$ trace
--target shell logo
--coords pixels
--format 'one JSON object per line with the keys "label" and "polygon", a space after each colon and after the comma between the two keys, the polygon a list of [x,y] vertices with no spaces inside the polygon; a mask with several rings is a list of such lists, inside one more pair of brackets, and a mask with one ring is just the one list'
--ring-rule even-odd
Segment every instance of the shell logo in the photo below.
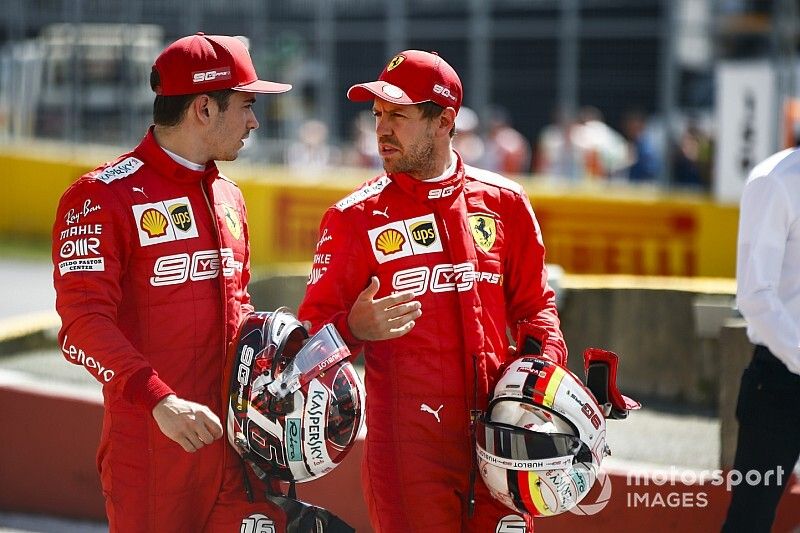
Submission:
{"label": "shell logo", "polygon": [[143,211],[140,221],[140,227],[147,233],[150,238],[159,237],[165,235],[168,222],[164,214],[157,210],[152,208]]}
{"label": "shell logo", "polygon": [[375,245],[377,249],[387,255],[393,254],[401,250],[406,241],[405,237],[396,229],[389,228],[379,234],[376,239]]}

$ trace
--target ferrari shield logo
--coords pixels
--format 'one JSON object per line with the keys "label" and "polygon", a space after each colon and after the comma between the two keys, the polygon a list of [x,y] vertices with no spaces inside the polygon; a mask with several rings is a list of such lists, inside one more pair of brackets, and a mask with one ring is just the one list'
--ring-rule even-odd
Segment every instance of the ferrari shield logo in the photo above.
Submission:
{"label": "ferrari shield logo", "polygon": [[229,230],[234,239],[239,240],[241,236],[242,230],[241,224],[238,212],[232,207],[224,203],[222,206],[224,213],[224,219]]}
{"label": "ferrari shield logo", "polygon": [[469,223],[473,237],[476,243],[484,252],[488,252],[492,247],[495,241],[496,235],[496,224],[494,218],[487,215],[480,214],[469,216]]}
{"label": "ferrari shield logo", "polygon": [[405,56],[398,54],[389,61],[391,62],[388,63],[386,68],[387,72],[392,70],[402,63],[405,60]]}

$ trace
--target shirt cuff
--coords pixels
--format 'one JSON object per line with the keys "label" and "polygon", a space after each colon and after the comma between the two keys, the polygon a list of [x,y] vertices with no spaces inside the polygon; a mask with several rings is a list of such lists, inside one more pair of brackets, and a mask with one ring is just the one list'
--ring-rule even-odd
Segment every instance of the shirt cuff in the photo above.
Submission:
{"label": "shirt cuff", "polygon": [[159,378],[157,373],[151,368],[144,368],[134,373],[128,380],[123,391],[123,397],[134,405],[141,406],[149,412],[164,398],[169,395],[175,393],[170,387]]}

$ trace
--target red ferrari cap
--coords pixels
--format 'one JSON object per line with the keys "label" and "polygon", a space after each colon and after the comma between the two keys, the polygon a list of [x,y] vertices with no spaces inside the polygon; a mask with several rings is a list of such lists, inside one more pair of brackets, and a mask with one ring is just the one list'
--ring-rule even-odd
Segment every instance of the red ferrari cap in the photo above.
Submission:
{"label": "red ferrari cap", "polygon": [[259,80],[248,51],[243,41],[238,38],[230,36],[208,35],[199,33],[179,39],[165,48],[157,58],[154,65],[159,75],[160,84],[156,89],[157,94],[167,96],[194,94],[227,89],[259,93],[284,93],[293,87],[288,84]]}
{"label": "red ferrari cap", "polygon": [[437,54],[418,50],[408,50],[398,54],[391,59],[380,75],[377,81],[353,85],[347,92],[347,97],[353,101],[370,101],[376,96],[387,101],[399,104],[414,104],[431,101],[444,107],[453,107],[458,113],[463,97],[461,81],[453,68]]}

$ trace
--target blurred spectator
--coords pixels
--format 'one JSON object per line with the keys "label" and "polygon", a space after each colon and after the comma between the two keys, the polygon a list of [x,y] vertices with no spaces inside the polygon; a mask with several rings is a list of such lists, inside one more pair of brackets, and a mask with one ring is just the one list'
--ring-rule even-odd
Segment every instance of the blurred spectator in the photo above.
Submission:
{"label": "blurred spectator", "polygon": [[453,140],[453,147],[462,157],[464,163],[470,165],[482,165],[485,154],[485,145],[483,140],[479,134],[479,122],[478,115],[471,109],[463,105],[457,113],[455,126],[456,130],[456,134]]}
{"label": "blurred spectator", "polygon": [[496,105],[489,108],[489,119],[485,154],[483,166],[488,169],[503,174],[520,174],[530,169],[531,149],[529,141],[518,131],[512,127],[510,119],[506,110]]}
{"label": "blurred spectator", "polygon": [[554,113],[553,123],[546,126],[542,129],[537,140],[536,150],[533,169],[536,173],[552,176],[565,177],[573,180],[577,180],[583,177],[583,155],[581,150],[573,141],[573,132],[577,126],[561,109],[557,109]]}
{"label": "blurred spectator", "polygon": [[673,166],[672,165],[674,185],[706,190],[710,189],[711,155],[711,139],[699,126],[695,121],[691,120],[681,135],[672,154]]}
{"label": "blurred spectator", "polygon": [[374,130],[375,119],[371,111],[363,111],[357,114],[352,124],[352,141],[351,146],[345,155],[344,160],[345,164],[352,166],[372,168],[382,168],[382,162],[378,154],[378,145]]}
{"label": "blurred spectator", "polygon": [[584,156],[584,171],[587,178],[606,178],[620,174],[630,163],[627,142],[623,136],[604,122],[600,110],[592,106],[585,106],[579,111],[578,120],[579,127],[574,130],[574,142],[582,149]]}
{"label": "blurred spectator", "polygon": [[643,182],[656,180],[661,171],[661,163],[656,144],[647,130],[647,122],[644,114],[638,110],[632,110],[627,112],[623,118],[623,132],[630,143],[632,164],[628,168],[628,179],[632,182]]}
{"label": "blurred spectator", "polygon": [[287,151],[287,163],[296,175],[316,175],[327,169],[330,165],[338,163],[338,151],[328,143],[328,128],[321,120],[309,119],[302,124],[298,131],[298,139],[290,144]]}

